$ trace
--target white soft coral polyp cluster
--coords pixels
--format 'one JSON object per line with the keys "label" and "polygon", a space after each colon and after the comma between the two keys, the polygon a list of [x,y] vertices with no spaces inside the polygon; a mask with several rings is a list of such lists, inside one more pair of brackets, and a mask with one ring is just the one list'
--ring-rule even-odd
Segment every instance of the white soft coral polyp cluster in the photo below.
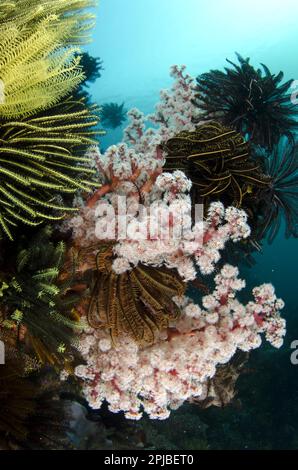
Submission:
{"label": "white soft coral polyp cluster", "polygon": [[[170,218],[165,221],[172,224],[171,233],[159,223],[158,229],[153,236],[149,233],[147,237],[140,238],[133,236],[139,225],[133,219],[128,226],[131,237],[121,241],[115,246],[114,251],[117,259],[121,258],[127,261],[127,265],[131,268],[139,263],[144,263],[148,265],[165,265],[170,268],[176,269],[181,277],[187,282],[196,278],[196,269],[199,268],[202,274],[209,274],[213,272],[215,265],[220,260],[220,252],[229,240],[236,242],[249,236],[250,229],[247,223],[247,216],[245,212],[233,207],[226,208],[219,202],[211,203],[206,221],[198,221],[192,228],[191,223],[191,202],[188,196],[182,197],[178,190],[167,206]],[[160,176],[159,185],[168,192],[171,187],[171,181],[166,172]],[[152,217],[148,216],[139,223],[144,229],[153,226]],[[113,264],[113,269],[118,273],[119,260]],[[180,182],[183,182],[183,189],[187,190],[187,186],[181,177]],[[170,199],[167,195],[166,200]]]}
{"label": "white soft coral polyp cluster", "polygon": [[182,308],[182,316],[175,325],[162,332],[153,346],[141,349],[130,338],[123,338],[114,346],[107,333],[101,330],[86,330],[81,336],[81,350],[87,364],[76,367],[76,375],[83,379],[84,393],[91,407],[100,408],[105,399],[113,413],[123,411],[128,419],[140,419],[145,411],[151,419],[165,419],[169,416],[171,409],[175,409],[189,399],[204,400],[208,393],[208,380],[215,376],[217,365],[227,363],[238,350],[249,351],[260,346],[262,333],[276,348],[281,346],[285,332],[285,321],[279,317],[279,311],[283,306],[283,302],[276,298],[273,287],[269,284],[265,284],[253,290],[254,300],[246,305],[241,304],[236,298],[236,293],[245,286],[245,282],[238,278],[238,269],[227,264],[215,278],[216,287],[213,294],[203,297],[202,307],[194,304],[187,297],[177,298],[177,304]]}
{"label": "white soft coral polyp cluster", "polygon": [[96,168],[97,168],[100,179],[103,183],[115,180],[122,182],[133,180],[135,184],[141,185],[147,179],[148,175],[162,167],[163,162],[163,158],[158,159],[156,154],[153,159],[150,155],[145,153],[136,151],[136,149],[132,147],[128,147],[127,143],[118,143],[120,144],[110,146],[104,153],[101,153],[98,147],[91,147],[86,156],[92,159]]}
{"label": "white soft coral polyp cluster", "polygon": [[[160,93],[160,102],[156,105],[154,114],[146,116],[136,108],[129,111],[128,116],[130,122],[124,133],[124,140],[133,146],[139,152],[145,153],[149,156],[155,157],[156,147],[174,136],[181,131],[185,130],[192,131],[196,128],[193,122],[193,118],[198,116],[198,108],[193,104],[195,100],[195,91],[194,80],[189,74],[185,73],[185,66],[174,66],[171,68],[171,75],[174,79],[173,87],[169,90],[162,90]],[[153,124],[153,127],[145,127],[148,122]]]}

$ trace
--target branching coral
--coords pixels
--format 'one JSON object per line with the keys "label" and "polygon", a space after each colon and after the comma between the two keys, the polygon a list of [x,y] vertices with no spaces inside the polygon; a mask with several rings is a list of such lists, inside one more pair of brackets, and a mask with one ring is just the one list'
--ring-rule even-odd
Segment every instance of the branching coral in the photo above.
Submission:
{"label": "branching coral", "polygon": [[[81,381],[85,397],[92,407],[97,408],[106,400],[112,412],[124,411],[126,418],[139,419],[145,412],[151,418],[165,419],[185,401],[197,401],[203,405],[220,400],[225,404],[233,396],[235,373],[229,374],[231,362],[239,350],[247,352],[260,346],[262,333],[274,347],[281,347],[286,324],[279,314],[284,302],[276,298],[273,286],[265,284],[253,289],[254,300],[242,305],[235,294],[244,288],[245,282],[238,278],[238,269],[227,264],[216,270],[222,251],[228,243],[249,239],[250,232],[244,207],[252,192],[263,192],[264,199],[285,206],[285,200],[273,195],[271,184],[276,188],[294,185],[294,157],[273,163],[267,179],[263,174],[263,165],[249,156],[249,146],[241,132],[270,149],[278,135],[290,135],[294,127],[292,110],[283,103],[288,84],[279,87],[282,76],[273,77],[265,67],[265,78],[258,70],[248,86],[248,108],[257,107],[254,99],[260,90],[269,101],[270,118],[279,120],[265,130],[259,124],[260,114],[251,123],[232,123],[234,130],[216,122],[200,125],[199,121],[206,118],[205,110],[197,109],[193,79],[185,73],[185,67],[173,67],[171,72],[175,80],[172,90],[161,92],[161,101],[153,115],[146,117],[135,108],[128,113],[130,122],[124,133],[125,142],[111,147],[102,155],[93,139],[99,116],[94,108],[87,107],[76,88],[83,76],[78,49],[70,45],[83,43],[92,17],[79,11],[90,4],[89,0],[48,0],[39,9],[36,0],[20,0],[19,5],[28,7],[19,14],[14,1],[0,6],[0,120],[0,223],[3,231],[12,239],[11,229],[18,221],[36,226],[45,219],[57,220],[78,205],[82,206],[79,214],[63,223],[64,230],[72,229],[66,257],[64,242],[53,242],[51,229],[45,228],[33,236],[30,243],[21,235],[16,253],[11,253],[2,263],[0,281],[1,312],[0,334],[24,352],[32,354],[34,365],[49,364],[66,372],[75,372]],[[25,381],[24,413],[16,414],[16,422],[25,433],[24,421],[35,416],[30,440],[40,432],[50,446],[56,442],[46,436],[43,417],[53,421],[55,430],[59,407],[53,406],[47,392],[32,405],[23,371],[17,378]],[[191,283],[205,288],[198,275],[214,274],[215,289],[196,304],[184,294]],[[209,203],[199,219],[193,217],[190,191],[195,185],[201,201]],[[108,111],[111,127],[123,122],[123,107],[109,104],[102,111],[102,118]],[[229,75],[253,75],[254,69],[240,57],[241,67]],[[68,204],[67,193],[73,194],[77,189],[82,190],[73,203]],[[121,198],[125,199],[125,234],[122,225]],[[288,221],[293,232],[295,215],[293,211]],[[53,412],[43,414],[42,408],[49,405]],[[97,74],[100,64],[93,62]],[[145,128],[148,120],[154,126]]]}
{"label": "branching coral", "polygon": [[[260,231],[259,223],[264,227],[262,220],[264,213],[264,199],[270,202],[270,194],[274,185],[274,176],[267,163],[282,156],[268,158],[260,157],[253,143],[259,141],[255,136],[232,123],[215,103],[218,113],[208,113],[203,105],[195,99],[195,92],[192,78],[185,73],[185,67],[172,66],[171,73],[175,80],[172,90],[161,91],[161,101],[157,106],[154,114],[146,117],[139,111],[135,109],[128,112],[130,123],[124,132],[124,138],[139,155],[145,155],[153,160],[157,158],[170,170],[180,169],[184,171],[193,182],[192,192],[193,202],[201,201],[208,205],[213,200],[219,198],[226,204],[242,204],[249,217],[252,233],[252,240],[249,251],[255,246],[260,247],[257,243],[266,231]],[[274,109],[276,113],[289,113],[289,126],[286,130],[285,120],[277,116],[273,127],[268,126],[268,132],[274,133],[274,138],[270,145],[264,141],[263,145],[272,148],[283,134],[291,134],[289,142],[292,142],[294,129],[294,110],[286,104],[290,102],[290,97],[284,95],[285,91],[282,85],[271,97],[273,107],[275,94],[282,102]],[[242,71],[228,73],[214,72],[214,97],[218,92],[220,101],[222,87],[215,79],[221,77],[225,86],[237,89],[243,76],[255,73],[250,65],[244,61]],[[270,119],[270,107],[265,119],[256,114],[255,131],[265,136],[262,126]],[[277,81],[282,79],[280,75],[274,78],[263,77],[262,82],[269,89],[273,82],[277,85]],[[293,197],[288,193],[285,213],[293,214]],[[202,141],[207,137],[208,142],[191,142],[196,139],[197,133]],[[206,100],[213,100],[211,90],[206,95]],[[154,122],[155,127],[146,128],[146,122]],[[222,149],[234,156],[226,159]],[[220,103],[230,99],[227,92]],[[293,194],[295,184],[294,179],[290,189]],[[274,212],[272,205],[265,215]],[[244,137],[241,132],[249,137],[248,144]],[[208,151],[215,153],[205,156]],[[294,232],[291,227],[289,234]],[[221,122],[215,123],[215,118]],[[189,155],[196,156],[188,159]],[[278,130],[275,126],[281,126]],[[278,224],[274,227],[278,229]]]}
{"label": "branching coral", "polygon": [[88,199],[88,207],[93,208],[97,201],[105,195],[114,191],[127,196],[131,194],[135,199],[136,193],[140,203],[143,197],[150,192],[159,174],[161,173],[163,160],[162,155],[155,151],[154,157],[145,153],[139,153],[134,149],[129,147],[124,143],[110,146],[103,156],[97,147],[93,147],[88,151],[86,156],[94,160],[94,166],[97,171],[98,177],[101,184],[100,188]]}
{"label": "branching coral", "polygon": [[[118,257],[113,266],[114,270],[124,269],[128,270],[139,262],[154,266],[163,264],[172,269],[176,269],[181,277],[186,281],[190,281],[196,278],[198,268],[204,275],[213,273],[216,264],[220,258],[220,252],[229,240],[235,242],[247,238],[250,233],[246,215],[243,211],[230,207],[225,210],[221,203],[212,203],[208,211],[208,215],[205,221],[200,221],[193,226],[188,225],[187,230],[181,230],[181,219],[184,214],[190,213],[190,203],[183,202],[175,200],[169,207],[174,226],[174,234],[177,228],[178,237],[164,237],[163,232],[159,236],[155,232],[153,237],[140,238],[136,237],[133,229],[139,230],[139,226],[133,221],[128,226],[128,231],[133,234],[132,238],[121,241],[115,246],[114,251]],[[149,219],[141,222],[141,226],[157,225]]]}
{"label": "branching coral", "polygon": [[[223,249],[228,240],[237,241],[247,237],[250,232],[244,212],[232,207],[225,209],[221,203],[215,203],[210,206],[206,221],[199,220],[194,227],[187,216],[191,210],[191,200],[185,193],[191,188],[191,183],[182,172],[163,173],[152,181],[152,174],[156,173],[155,164],[160,172],[159,161],[140,160],[135,152],[124,145],[120,144],[109,149],[102,158],[93,151],[104,179],[115,182],[103,185],[96,195],[99,200],[92,199],[92,204],[82,208],[80,214],[66,222],[66,228],[72,228],[75,247],[82,247],[78,271],[83,272],[92,269],[96,273],[91,301],[88,311],[89,323],[93,326],[110,328],[113,338],[123,335],[129,335],[139,343],[151,343],[154,339],[154,323],[157,328],[165,327],[169,319],[177,317],[178,313],[173,307],[171,299],[184,289],[182,280],[187,281],[196,279],[196,266],[205,274],[211,274],[220,256],[219,250]],[[117,195],[127,196],[128,209],[125,213],[126,222],[125,235],[119,236],[121,230]],[[144,209],[148,209],[141,216],[139,204],[142,200]],[[115,230],[109,237],[106,228]],[[109,240],[111,248],[104,247]]]}
{"label": "branching coral", "polygon": [[[86,312],[86,304],[82,305],[81,313],[89,315],[89,324],[98,330],[90,329],[86,340],[89,346],[82,341],[81,347],[87,361],[87,350],[90,345],[97,347],[94,337],[107,341],[108,337],[104,329],[111,330],[113,343],[104,343],[108,350],[106,359],[94,351],[96,363],[100,371],[100,361],[116,361],[117,354],[129,356],[133,363],[141,365],[133,354],[147,356],[161,354],[168,344],[174,345],[174,338],[180,335],[179,329],[187,317],[202,310],[190,302],[177,305],[185,313],[172,316],[164,315],[164,322],[157,323],[161,332],[151,331],[149,337],[144,326],[149,320],[143,308],[143,324],[138,321],[141,316],[136,307],[140,301],[151,308],[151,319],[163,296],[160,282],[156,282],[163,269],[170,269],[186,282],[196,279],[198,268],[203,275],[212,273],[220,257],[220,252],[229,240],[236,242],[248,237],[250,233],[245,212],[234,207],[225,208],[219,201],[210,204],[205,221],[200,219],[193,226],[191,216],[191,199],[187,194],[191,188],[191,182],[179,168],[172,173],[162,172],[163,156],[160,147],[165,135],[172,136],[170,142],[176,143],[172,128],[165,119],[157,130],[145,130],[143,116],[134,109],[130,114],[133,123],[124,131],[132,147],[121,144],[109,148],[102,156],[95,147],[91,150],[102,186],[89,200],[78,216],[68,220],[65,227],[73,229],[73,242],[81,258],[78,271],[83,272],[90,270],[98,273],[93,284],[93,294]],[[243,287],[243,282],[236,279],[237,271],[227,266],[216,278],[217,287],[215,293],[204,298],[205,316],[210,324],[219,322],[218,308],[220,303],[224,315],[235,315],[235,322],[224,320],[224,327],[240,333],[239,343],[226,346],[227,356],[223,362],[228,362],[238,348],[248,350],[259,345],[259,332],[266,330],[268,338],[279,347],[284,331],[284,322],[270,318],[283,303],[278,302],[275,309],[275,297],[272,291],[271,310],[259,318],[250,309],[255,308],[260,314],[259,308],[252,303],[245,307],[238,303],[232,303],[236,291]],[[104,389],[106,384],[97,381],[103,377],[88,366],[80,368],[78,373],[90,378],[90,388],[85,384],[89,400],[99,406],[103,399],[107,397],[113,411],[126,410],[128,416],[140,416],[137,396],[146,402],[145,409],[151,417],[165,417],[169,414],[166,408],[171,401],[156,383],[150,383],[151,394],[162,393],[167,405],[154,407],[151,399],[134,384],[128,393],[133,402],[130,408],[115,403],[121,396],[126,404],[129,399],[119,391],[119,384],[113,381],[107,385],[109,392]],[[202,137],[218,139],[229,148],[231,160],[235,155],[241,159],[239,172],[247,162],[247,144],[239,134],[215,124],[216,136],[207,133],[214,128],[210,125],[201,127]],[[177,109],[177,114],[169,112],[169,120],[184,114],[184,105],[179,107],[179,100],[171,97],[164,105],[166,109]],[[126,228],[125,237],[121,231],[119,215],[119,200],[121,196],[126,198]],[[250,315],[250,320],[245,318],[238,329],[236,315],[243,311]],[[173,399],[174,403],[188,399],[197,393],[190,387],[189,395]],[[164,211],[167,216],[162,222],[152,209]],[[185,135],[192,136],[195,132],[192,124],[186,127]],[[147,270],[147,284],[140,282],[140,273]],[[229,146],[225,140],[224,131],[233,137]],[[188,371],[192,368],[186,364],[184,355],[181,367]],[[197,344],[192,343],[192,349],[198,348],[202,341],[196,337]],[[175,293],[169,290],[168,307]],[[186,336],[195,337],[196,333],[190,328]],[[212,369],[211,378],[216,373],[216,360]],[[255,173],[252,167],[247,164],[252,178]],[[176,234],[175,229],[182,226],[185,230]],[[179,120],[183,136],[183,118]],[[183,81],[178,71],[180,88]],[[203,381],[206,392],[207,375]],[[264,293],[272,288],[264,286]],[[228,344],[232,338],[225,335]],[[207,395],[200,389],[204,400]],[[237,154],[237,142],[241,146]],[[122,368],[127,372],[126,362]],[[187,93],[188,99],[191,95],[190,89]],[[140,202],[145,212],[140,210]],[[169,394],[174,393],[169,386]],[[220,155],[221,149],[215,146]],[[183,346],[186,340],[183,333]],[[152,226],[158,229],[152,232]],[[185,372],[180,374],[185,379]],[[230,287],[230,277],[233,281]]]}
{"label": "branching coral", "polygon": [[[65,228],[73,228],[73,235],[76,246],[91,246],[109,240],[115,243],[113,250],[117,258],[113,263],[113,270],[119,274],[130,269],[140,263],[153,266],[164,265],[171,269],[177,269],[182,279],[189,280],[196,278],[195,263],[204,274],[211,273],[220,256],[218,251],[223,249],[228,240],[237,241],[247,238],[250,233],[245,212],[233,207],[225,208],[220,202],[213,203],[209,208],[206,220],[199,218],[193,226],[191,218],[191,200],[187,193],[191,188],[191,183],[181,171],[176,171],[172,174],[166,172],[162,173],[161,160],[157,157],[153,159],[138,154],[123,143],[109,148],[105,154],[101,156],[94,148],[92,153],[101,172],[102,186],[81,210],[79,215],[66,221]],[[119,204],[121,197],[125,197],[125,227],[120,226],[122,221]]]}
{"label": "branching coral", "polygon": [[225,68],[225,72],[214,70],[200,75],[197,79],[196,98],[195,102],[201,111],[200,120],[206,120],[215,119],[245,135],[253,142],[271,150],[283,135],[293,140],[293,135],[297,128],[297,107],[291,102],[289,89],[293,80],[281,84],[283,77],[282,71],[277,75],[272,74],[268,68],[262,64],[263,70],[254,68],[249,62],[249,58],[244,59],[237,53],[239,65],[228,61],[234,68]]}
{"label": "branching coral", "polygon": [[[186,287],[185,281],[195,280],[196,276],[196,265],[205,274],[210,274],[220,257],[219,250],[223,249],[228,239],[236,241],[249,235],[249,228],[246,223],[246,217],[244,213],[232,207],[224,211],[223,205],[217,204],[210,206],[208,218],[204,224],[199,223],[180,238],[158,238],[156,233],[153,238],[147,237],[139,239],[133,233],[136,220],[132,215],[128,228],[133,237],[118,242],[115,240],[106,247],[104,240],[93,243],[101,233],[98,226],[95,228],[96,214],[100,205],[100,201],[94,209],[82,209],[80,216],[68,221],[67,227],[73,227],[76,246],[83,246],[89,242],[89,247],[81,249],[78,253],[77,272],[82,273],[92,270],[91,297],[87,310],[87,317],[91,326],[109,329],[114,340],[126,335],[132,338],[139,344],[144,345],[153,343],[156,331],[166,327],[169,321],[179,317],[179,309],[173,304],[172,297],[182,294]],[[145,227],[152,224],[152,220],[141,220],[138,226]],[[171,210],[177,215],[177,199],[172,204]],[[105,221],[98,219],[97,224],[109,225],[109,221]],[[86,315],[86,306],[83,310]]]}
{"label": "branching coral", "polygon": [[[229,186],[234,189],[231,199],[240,205],[253,184],[263,190],[270,182],[261,173],[262,165],[250,161],[247,142],[240,134],[219,124],[212,123],[196,127],[193,122],[195,111],[192,102],[194,97],[191,77],[184,74],[184,69],[173,67],[172,71],[176,79],[172,92],[162,92],[162,100],[151,120],[157,127],[146,129],[144,115],[137,110],[128,112],[131,121],[124,133],[128,145],[122,143],[111,147],[102,155],[96,147],[89,149],[101,186],[82,206],[79,214],[65,222],[64,229],[72,229],[72,252],[77,260],[78,288],[87,289],[91,300],[82,302],[77,311],[89,319],[89,327],[80,335],[80,350],[87,363],[76,368],[76,373],[81,379],[86,398],[92,407],[97,408],[106,400],[112,412],[124,411],[127,418],[139,419],[145,411],[151,418],[167,419],[171,409],[178,408],[185,400],[198,401],[205,407],[208,403],[227,403],[234,393],[235,373],[229,374],[229,365],[239,350],[247,352],[260,346],[262,333],[274,347],[281,347],[285,330],[285,321],[278,315],[284,303],[275,296],[274,289],[269,283],[253,289],[254,300],[245,305],[236,299],[236,293],[244,288],[245,282],[238,278],[238,269],[226,264],[215,276],[215,291],[202,297],[202,308],[180,293],[193,281],[203,285],[197,277],[198,271],[203,275],[214,273],[221,253],[229,241],[236,242],[247,239],[250,234],[246,213],[235,206],[226,207],[219,201],[211,202],[198,220],[192,217],[190,193],[193,174],[187,165],[179,167],[180,162],[190,156],[198,159],[198,163],[207,166],[201,159],[213,151],[216,156],[211,159],[210,174],[217,170],[219,179],[228,172]],[[165,149],[178,165],[171,168],[172,173],[163,170]],[[121,198],[125,199],[125,209],[121,211]],[[211,186],[211,192],[215,199],[216,189]],[[86,273],[91,274],[91,281],[84,277]],[[216,185],[214,180],[204,185]],[[122,224],[125,215],[125,232]]]}
{"label": "branching coral", "polygon": [[208,381],[215,375],[217,365],[227,363],[238,349],[248,351],[259,346],[261,341],[260,333],[264,333],[267,339],[276,347],[280,347],[284,333],[284,320],[280,319],[278,312],[283,306],[283,302],[275,297],[274,291],[271,285],[263,285],[253,291],[255,300],[244,306],[235,298],[236,292],[244,288],[244,282],[238,278],[238,269],[226,265],[215,278],[216,286],[214,293],[203,298],[203,309],[186,299],[176,299],[183,310],[183,317],[162,334],[156,344],[144,350],[139,349],[136,343],[126,338],[114,347],[106,333],[101,330],[86,330],[81,339],[81,350],[88,364],[76,367],[76,374],[84,380],[85,396],[92,407],[99,408],[104,400],[108,401],[110,410],[114,412],[124,411],[127,418],[138,419],[142,417],[143,411],[151,418],[164,419],[168,417],[171,409],[177,408],[185,401],[194,397],[198,400],[206,400],[208,392]]}

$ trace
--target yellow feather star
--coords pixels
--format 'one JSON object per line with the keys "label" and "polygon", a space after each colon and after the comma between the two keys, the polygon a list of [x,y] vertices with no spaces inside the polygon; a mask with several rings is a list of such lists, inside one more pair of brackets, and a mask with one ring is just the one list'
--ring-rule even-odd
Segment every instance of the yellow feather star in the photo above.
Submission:
{"label": "yellow feather star", "polygon": [[[82,275],[91,274],[91,287],[89,301],[87,298],[87,316],[90,326],[94,328],[108,328],[115,343],[119,337],[129,336],[142,346],[148,345],[153,343],[157,331],[167,327],[170,322],[176,320],[180,314],[180,310],[173,300],[173,296],[180,296],[184,294],[186,285],[180,278],[176,271],[161,267],[153,267],[142,265],[138,265],[130,271],[117,275],[112,269],[113,250],[112,245],[91,246],[80,250],[70,249],[69,259],[64,268],[65,273],[69,272],[69,266],[76,258],[77,272]],[[86,303],[85,299],[82,305],[84,310]]]}

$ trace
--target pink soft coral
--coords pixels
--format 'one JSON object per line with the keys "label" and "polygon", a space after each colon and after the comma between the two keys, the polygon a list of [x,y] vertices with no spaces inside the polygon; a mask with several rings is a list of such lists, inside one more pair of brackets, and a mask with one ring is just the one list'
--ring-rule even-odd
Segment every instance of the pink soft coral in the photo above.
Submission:
{"label": "pink soft coral", "polygon": [[177,323],[161,333],[157,341],[153,346],[142,350],[130,339],[124,338],[116,345],[112,344],[109,336],[105,331],[87,329],[81,336],[81,350],[87,364],[76,367],[76,375],[82,379],[84,392],[91,407],[99,408],[106,399],[112,412],[124,411],[127,418],[139,420],[144,412],[154,419],[164,419],[168,417],[171,409],[177,408],[185,401],[194,398],[198,401],[206,398],[208,391],[208,380],[214,376],[218,365],[227,363],[238,350],[249,351],[260,346],[262,332],[275,347],[280,347],[285,333],[285,321],[281,319],[278,312],[283,306],[283,302],[276,298],[273,287],[269,284],[265,284],[253,290],[255,300],[244,306],[236,298],[236,292],[245,287],[245,282],[238,278],[238,269],[226,264],[215,278],[216,287],[212,294],[204,297],[201,308],[186,297],[175,299],[184,312]]}
{"label": "pink soft coral", "polygon": [[[82,208],[79,215],[67,221],[65,226],[73,230],[74,244],[81,246],[98,246],[108,238],[114,240],[114,253],[113,268],[116,275],[121,275],[140,263],[155,266],[165,266],[176,269],[185,282],[195,279],[198,270],[204,275],[212,273],[227,242],[239,242],[250,235],[246,212],[234,207],[225,208],[220,202],[210,204],[204,221],[201,217],[193,223],[189,193],[192,184],[181,171],[167,173],[162,171],[163,157],[159,144],[183,130],[194,130],[192,119],[196,111],[192,103],[194,95],[193,81],[183,68],[173,66],[172,71],[175,81],[172,90],[161,92],[161,102],[157,105],[155,114],[146,117],[136,109],[129,111],[131,122],[125,132],[125,143],[110,147],[103,155],[97,148],[90,149],[102,185]],[[151,418],[163,419],[169,416],[170,411],[189,399],[204,400],[208,393],[207,381],[214,376],[218,365],[228,363],[237,350],[249,351],[260,346],[262,333],[274,347],[281,347],[285,330],[285,322],[278,313],[284,306],[282,300],[276,298],[273,286],[267,283],[253,289],[254,300],[243,306],[237,299],[235,294],[245,287],[245,282],[238,278],[238,269],[226,264],[215,277],[215,292],[203,297],[201,307],[185,297],[175,299],[182,312],[181,318],[166,330],[160,332],[152,346],[142,350],[130,338],[122,337],[117,344],[112,344],[108,331],[86,328],[80,338],[80,348],[87,364],[76,367],[76,374],[82,379],[85,396],[92,407],[99,408],[104,400],[108,400],[110,411],[124,411],[127,418],[139,419],[145,411]],[[124,197],[125,203],[125,234],[119,221],[120,207]],[[155,125],[146,129],[145,123],[149,120]]]}

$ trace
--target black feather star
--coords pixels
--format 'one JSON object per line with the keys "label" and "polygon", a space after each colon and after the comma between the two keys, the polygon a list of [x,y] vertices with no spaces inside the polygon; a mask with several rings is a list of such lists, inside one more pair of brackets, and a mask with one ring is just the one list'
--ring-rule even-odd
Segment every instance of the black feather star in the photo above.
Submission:
{"label": "black feather star", "polygon": [[257,195],[261,189],[269,184],[270,179],[263,171],[261,162],[255,160],[251,155],[250,145],[240,133],[217,122],[213,121],[198,126],[194,131],[183,131],[170,139],[161,146],[166,158],[165,171],[182,170],[193,183],[192,192],[193,200],[207,205],[211,201],[220,199],[226,206],[231,204],[247,209],[251,206],[255,207],[255,202]]}
{"label": "black feather star", "polygon": [[273,241],[278,232],[283,220],[285,223],[285,234],[286,238],[292,236],[298,238],[298,143],[294,145],[285,139],[281,139],[280,143],[276,145],[272,153],[266,156],[265,160],[266,166],[266,173],[271,177],[271,183],[264,188],[262,196],[263,207],[262,214],[262,218],[258,225],[258,238],[260,239],[266,236],[270,244]]}
{"label": "black feather star", "polygon": [[286,136],[293,141],[293,134],[298,128],[298,108],[291,100],[290,88],[293,81],[288,81],[282,84],[284,73],[280,72],[276,75],[272,74],[268,68],[262,63],[262,69],[255,69],[249,62],[250,58],[244,59],[237,53],[239,65],[227,60],[234,68],[225,68],[225,72],[217,70],[212,70],[197,77],[197,82],[195,103],[202,111],[199,120],[219,120],[223,124],[231,127],[241,133],[252,142],[270,150],[277,144],[282,136]]}
{"label": "black feather star", "polygon": [[116,129],[117,127],[121,126],[124,121],[125,123],[126,117],[126,110],[124,107],[124,103],[120,104],[114,103],[106,103],[101,106],[100,116],[103,127],[108,128]]}
{"label": "black feather star", "polygon": [[83,85],[89,87],[88,82],[93,83],[99,78],[101,77],[101,72],[103,69],[103,63],[101,59],[97,57],[96,58],[92,56],[87,52],[83,52],[85,53],[81,54],[81,59],[80,64],[83,70],[85,75],[85,79],[83,83]]}

